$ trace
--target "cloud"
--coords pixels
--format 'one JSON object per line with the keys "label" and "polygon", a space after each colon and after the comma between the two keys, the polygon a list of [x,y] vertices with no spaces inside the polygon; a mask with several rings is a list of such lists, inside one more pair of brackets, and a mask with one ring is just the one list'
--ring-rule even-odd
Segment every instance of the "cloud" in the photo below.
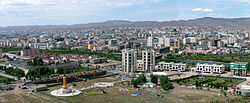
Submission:
{"label": "cloud", "polygon": [[60,2],[65,0],[0,0],[0,10],[7,10],[14,9],[25,8],[31,6],[39,6],[44,5],[42,6],[51,5],[59,5],[57,4],[62,3]]}
{"label": "cloud", "polygon": [[163,1],[164,0],[0,0],[0,10],[4,10],[15,9],[22,8],[20,7],[26,8],[32,6],[53,6],[60,5],[58,6],[67,5],[72,5],[83,4],[80,6],[86,6],[90,5],[106,7],[119,8],[121,7],[136,6],[134,5],[139,6],[141,7],[146,5],[157,4]]}
{"label": "cloud", "polygon": [[207,8],[196,8],[191,11],[198,12],[213,12],[213,9]]}
{"label": "cloud", "polygon": [[158,3],[162,1],[163,0],[150,0],[151,3]]}
{"label": "cloud", "polygon": [[250,0],[231,0],[235,2],[240,2],[250,4]]}
{"label": "cloud", "polygon": [[[165,0],[0,0],[0,26],[5,25],[21,25],[44,24],[66,24],[83,23],[99,21],[102,21],[110,19],[119,19],[117,15],[122,11],[125,12],[123,15],[134,17],[138,16],[138,13],[133,15],[129,15],[130,12],[126,11],[133,9],[131,12],[140,10],[145,11],[145,5],[150,9],[155,10],[157,6]],[[158,7],[161,8],[163,7]]]}
{"label": "cloud", "polygon": [[124,7],[135,5],[133,3],[125,2],[107,2],[103,4],[107,5],[106,6],[115,8]]}

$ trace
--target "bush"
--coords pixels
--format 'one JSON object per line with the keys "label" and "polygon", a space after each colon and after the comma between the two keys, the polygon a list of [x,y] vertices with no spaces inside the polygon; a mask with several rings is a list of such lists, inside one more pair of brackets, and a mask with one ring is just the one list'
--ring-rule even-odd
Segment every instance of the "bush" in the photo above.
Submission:
{"label": "bush", "polygon": [[151,82],[155,84],[158,84],[158,77],[157,76],[151,75]]}
{"label": "bush", "polygon": [[29,70],[29,71],[26,76],[27,77],[30,79],[32,78],[30,77],[36,78],[47,77],[51,75],[52,74],[54,74],[54,69],[46,67],[39,67],[41,68],[37,68],[33,70]]}
{"label": "bush", "polygon": [[174,88],[173,84],[171,83],[168,77],[161,77],[160,80],[160,84],[161,88],[165,90],[169,90]]}

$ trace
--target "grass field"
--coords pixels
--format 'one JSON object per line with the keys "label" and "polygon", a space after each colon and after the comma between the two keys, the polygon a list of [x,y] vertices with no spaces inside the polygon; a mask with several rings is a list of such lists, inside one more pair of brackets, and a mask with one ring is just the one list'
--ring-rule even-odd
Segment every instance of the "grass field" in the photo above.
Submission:
{"label": "grass field", "polygon": [[207,77],[191,77],[193,78],[189,78],[180,80],[177,81],[178,84],[189,86],[196,85],[196,86],[198,85],[207,86],[215,88],[223,87],[227,88],[225,87],[231,86],[235,84],[241,80],[235,79],[227,79],[223,78]]}

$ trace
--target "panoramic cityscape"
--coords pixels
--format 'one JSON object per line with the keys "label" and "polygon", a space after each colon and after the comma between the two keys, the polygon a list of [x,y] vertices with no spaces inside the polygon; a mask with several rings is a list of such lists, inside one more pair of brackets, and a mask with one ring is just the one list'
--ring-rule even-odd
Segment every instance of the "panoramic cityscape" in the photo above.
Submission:
{"label": "panoramic cityscape", "polygon": [[24,103],[250,103],[250,98],[250,0],[210,0],[210,1],[198,0],[97,0],[0,0],[0,103],[13,103],[17,102]]}

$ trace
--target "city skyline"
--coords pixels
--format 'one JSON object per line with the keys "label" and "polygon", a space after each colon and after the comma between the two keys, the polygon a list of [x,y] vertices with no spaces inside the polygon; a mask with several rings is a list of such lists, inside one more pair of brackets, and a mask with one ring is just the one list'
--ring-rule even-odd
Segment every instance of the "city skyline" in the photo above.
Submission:
{"label": "city skyline", "polygon": [[[206,17],[227,18],[231,18],[250,17],[248,13],[250,9],[250,0],[209,0],[211,1],[195,0],[191,2],[189,0],[185,1],[177,0],[83,0],[85,1],[75,0],[68,1],[64,0],[0,0],[0,27],[13,26],[40,25],[63,25],[82,24],[96,22],[100,22],[110,20],[117,20],[140,21],[160,21],[181,20],[185,20]],[[207,4],[205,5],[201,5],[202,4]]]}

